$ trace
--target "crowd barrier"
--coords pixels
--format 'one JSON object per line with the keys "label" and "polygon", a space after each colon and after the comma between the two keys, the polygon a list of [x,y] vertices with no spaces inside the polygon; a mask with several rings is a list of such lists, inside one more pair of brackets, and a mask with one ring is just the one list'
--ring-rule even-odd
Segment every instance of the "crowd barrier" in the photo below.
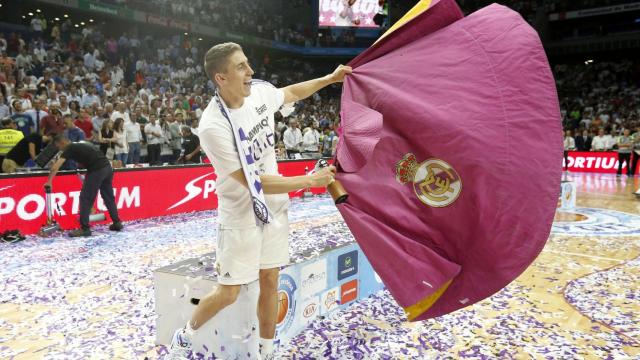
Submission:
{"label": "crowd barrier", "polygon": [[[119,214],[123,221],[127,221],[174,214],[216,209],[218,204],[216,193],[216,174],[210,164],[193,165],[115,169],[113,185]],[[24,234],[35,234],[46,221],[44,185],[47,179],[48,172],[28,172],[30,173],[0,175],[0,232],[12,229],[18,229]],[[81,180],[77,172],[61,172],[53,180],[54,217],[63,229],[78,228],[79,199]],[[279,172],[285,176],[305,175],[305,168],[313,169],[316,161],[310,160],[279,161]],[[111,221],[99,194],[96,208],[107,215],[106,223]],[[310,189],[316,194],[324,192],[324,188]],[[301,196],[304,191],[299,191],[289,196]]]}
{"label": "crowd barrier", "polygon": [[[618,168],[618,153],[613,151],[601,152],[589,152],[569,151],[568,156],[568,170],[572,172],[606,173],[615,174]],[[624,161],[623,166],[622,173],[626,174],[628,164]],[[640,165],[636,171],[636,176],[640,171]],[[563,166],[565,165],[563,160]]]}

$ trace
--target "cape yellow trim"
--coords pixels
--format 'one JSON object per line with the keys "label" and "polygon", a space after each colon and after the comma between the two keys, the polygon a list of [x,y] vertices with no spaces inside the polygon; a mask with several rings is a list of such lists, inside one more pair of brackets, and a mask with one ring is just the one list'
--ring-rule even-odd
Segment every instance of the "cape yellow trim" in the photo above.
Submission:
{"label": "cape yellow trim", "polygon": [[407,315],[409,321],[412,321],[420,315],[429,309],[441,296],[451,283],[453,279],[451,279],[435,292],[416,303],[408,307],[404,308],[404,310]]}
{"label": "cape yellow trim", "polygon": [[385,37],[405,24],[420,14],[429,9],[431,4],[432,0],[421,0],[399,20],[382,35],[376,42],[376,43]]}

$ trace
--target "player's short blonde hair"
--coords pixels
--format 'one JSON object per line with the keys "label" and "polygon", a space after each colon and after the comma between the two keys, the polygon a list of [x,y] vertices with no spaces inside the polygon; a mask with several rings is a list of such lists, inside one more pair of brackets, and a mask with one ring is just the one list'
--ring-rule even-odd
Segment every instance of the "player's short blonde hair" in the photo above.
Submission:
{"label": "player's short blonde hair", "polygon": [[209,49],[205,55],[204,66],[205,71],[208,78],[215,82],[214,77],[216,73],[226,72],[227,60],[235,51],[242,51],[242,47],[239,44],[231,42],[218,44]]}

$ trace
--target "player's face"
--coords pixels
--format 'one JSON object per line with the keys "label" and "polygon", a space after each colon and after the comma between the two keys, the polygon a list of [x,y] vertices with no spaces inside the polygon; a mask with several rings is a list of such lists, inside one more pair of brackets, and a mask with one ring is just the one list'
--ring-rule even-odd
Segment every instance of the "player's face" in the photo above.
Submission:
{"label": "player's face", "polygon": [[227,70],[225,74],[222,74],[224,78],[223,81],[225,82],[224,86],[231,92],[239,96],[247,97],[251,94],[250,87],[250,82],[254,73],[248,62],[248,59],[242,51],[235,51],[229,58],[229,62],[227,66]]}

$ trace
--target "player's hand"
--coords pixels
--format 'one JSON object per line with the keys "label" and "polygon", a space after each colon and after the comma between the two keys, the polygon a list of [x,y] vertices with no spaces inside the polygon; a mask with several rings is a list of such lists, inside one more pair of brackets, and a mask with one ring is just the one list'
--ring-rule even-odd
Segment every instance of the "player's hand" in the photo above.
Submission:
{"label": "player's hand", "polygon": [[342,82],[343,82],[345,76],[352,73],[352,68],[349,66],[339,65],[330,76],[331,79],[333,83]]}
{"label": "player's hand", "polygon": [[47,188],[52,188],[52,182],[48,181],[42,186],[46,189]]}
{"label": "player's hand", "polygon": [[335,166],[328,166],[330,167],[323,168],[314,173],[310,175],[311,181],[311,187],[324,187],[330,185],[334,181],[335,173]]}
{"label": "player's hand", "polygon": [[318,170],[317,172],[325,172],[329,173],[333,176],[335,177],[336,171],[336,167],[332,165],[325,167]]}

